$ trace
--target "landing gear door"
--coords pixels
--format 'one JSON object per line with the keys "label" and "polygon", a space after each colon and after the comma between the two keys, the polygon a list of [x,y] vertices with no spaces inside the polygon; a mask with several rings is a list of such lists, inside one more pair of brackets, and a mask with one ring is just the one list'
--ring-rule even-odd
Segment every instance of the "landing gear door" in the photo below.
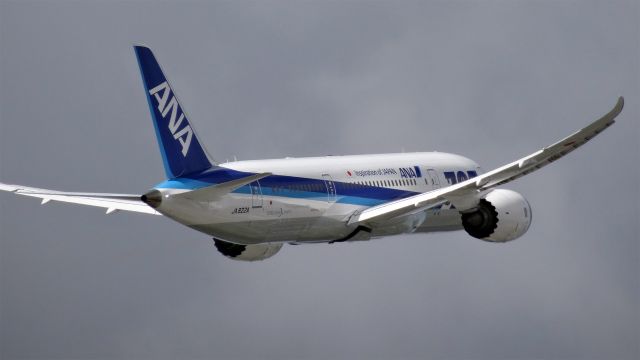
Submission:
{"label": "landing gear door", "polygon": [[330,204],[336,201],[336,189],[335,184],[329,174],[323,174],[322,177],[324,181],[327,191],[328,196],[327,200]]}
{"label": "landing gear door", "polygon": [[263,206],[263,197],[259,181],[255,181],[250,184],[251,191],[252,195],[252,208],[262,208]]}
{"label": "landing gear door", "polygon": [[437,172],[433,169],[428,169],[427,172],[427,176],[429,183],[430,186],[434,189],[440,188],[440,183],[439,178]]}

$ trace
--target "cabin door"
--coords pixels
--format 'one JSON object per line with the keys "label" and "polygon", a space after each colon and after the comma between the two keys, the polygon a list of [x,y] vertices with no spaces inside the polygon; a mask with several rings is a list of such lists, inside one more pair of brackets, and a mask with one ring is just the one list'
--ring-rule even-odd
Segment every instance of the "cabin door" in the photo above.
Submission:
{"label": "cabin door", "polygon": [[322,177],[324,181],[327,190],[328,198],[327,196],[327,200],[330,204],[336,201],[336,189],[335,184],[329,174],[323,174]]}
{"label": "cabin door", "polygon": [[252,208],[262,208],[263,206],[263,197],[259,181],[255,181],[250,184],[251,191],[252,195]]}
{"label": "cabin door", "polygon": [[428,186],[429,185],[434,189],[440,188],[440,182],[437,173],[434,169],[428,169],[427,172],[427,177],[429,182]]}

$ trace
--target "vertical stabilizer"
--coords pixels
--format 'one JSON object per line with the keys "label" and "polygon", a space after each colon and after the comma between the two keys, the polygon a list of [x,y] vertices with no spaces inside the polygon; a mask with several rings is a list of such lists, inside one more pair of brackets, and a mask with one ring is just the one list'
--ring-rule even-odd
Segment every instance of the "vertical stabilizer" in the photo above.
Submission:
{"label": "vertical stabilizer", "polygon": [[138,45],[134,47],[141,73],[144,87],[164,164],[166,174],[169,179],[205,170],[213,166],[197,137],[193,128],[189,122],[180,103],[151,50],[147,47]]}

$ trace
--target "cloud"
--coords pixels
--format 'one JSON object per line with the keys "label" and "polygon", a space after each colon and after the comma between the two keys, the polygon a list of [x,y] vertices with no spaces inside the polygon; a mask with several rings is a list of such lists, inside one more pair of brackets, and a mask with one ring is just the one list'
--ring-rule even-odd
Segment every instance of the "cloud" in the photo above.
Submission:
{"label": "cloud", "polygon": [[104,216],[99,210],[52,204],[42,207],[30,200],[0,194],[0,346],[2,358],[330,358],[638,358],[640,325],[638,274],[638,231],[640,178],[637,167],[639,83],[638,6],[635,2],[528,2],[339,3],[227,2],[150,3],[0,2],[0,179],[5,182],[68,190],[140,193],[162,180],[162,168],[131,45],[142,41],[154,49],[203,140],[217,160],[333,154],[439,150],[465,154],[490,169],[549,144],[608,111],[618,95],[626,95],[627,106],[615,127],[565,159],[508,186],[530,199],[535,219],[527,235],[511,244],[497,245],[474,240],[462,232],[401,236],[353,244],[287,246],[276,257],[260,264],[237,264],[218,255],[209,238],[164,219],[122,214]]}

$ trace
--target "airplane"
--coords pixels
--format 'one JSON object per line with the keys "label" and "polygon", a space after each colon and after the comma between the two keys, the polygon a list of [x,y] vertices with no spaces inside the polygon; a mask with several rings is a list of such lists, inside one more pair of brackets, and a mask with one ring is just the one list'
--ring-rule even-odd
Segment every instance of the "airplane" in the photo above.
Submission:
{"label": "airplane", "polygon": [[614,123],[623,108],[624,100],[621,96],[610,112],[570,136],[496,169],[483,173],[477,163],[463,156],[439,152],[427,152],[273,159],[217,163],[205,150],[175,93],[150,48],[142,44],[134,47],[167,179],[142,195],[66,192],[0,183],[0,190],[42,199],[42,204],[55,201],[105,208],[107,215],[116,211],[125,211],[164,216],[212,237],[217,250],[228,258],[244,261],[264,260],[276,254],[285,243],[298,244],[362,241],[400,234],[464,230],[471,236],[488,242],[503,243],[520,237],[528,231],[532,221],[532,212],[528,201],[519,193],[498,187],[537,170],[577,149]]}

